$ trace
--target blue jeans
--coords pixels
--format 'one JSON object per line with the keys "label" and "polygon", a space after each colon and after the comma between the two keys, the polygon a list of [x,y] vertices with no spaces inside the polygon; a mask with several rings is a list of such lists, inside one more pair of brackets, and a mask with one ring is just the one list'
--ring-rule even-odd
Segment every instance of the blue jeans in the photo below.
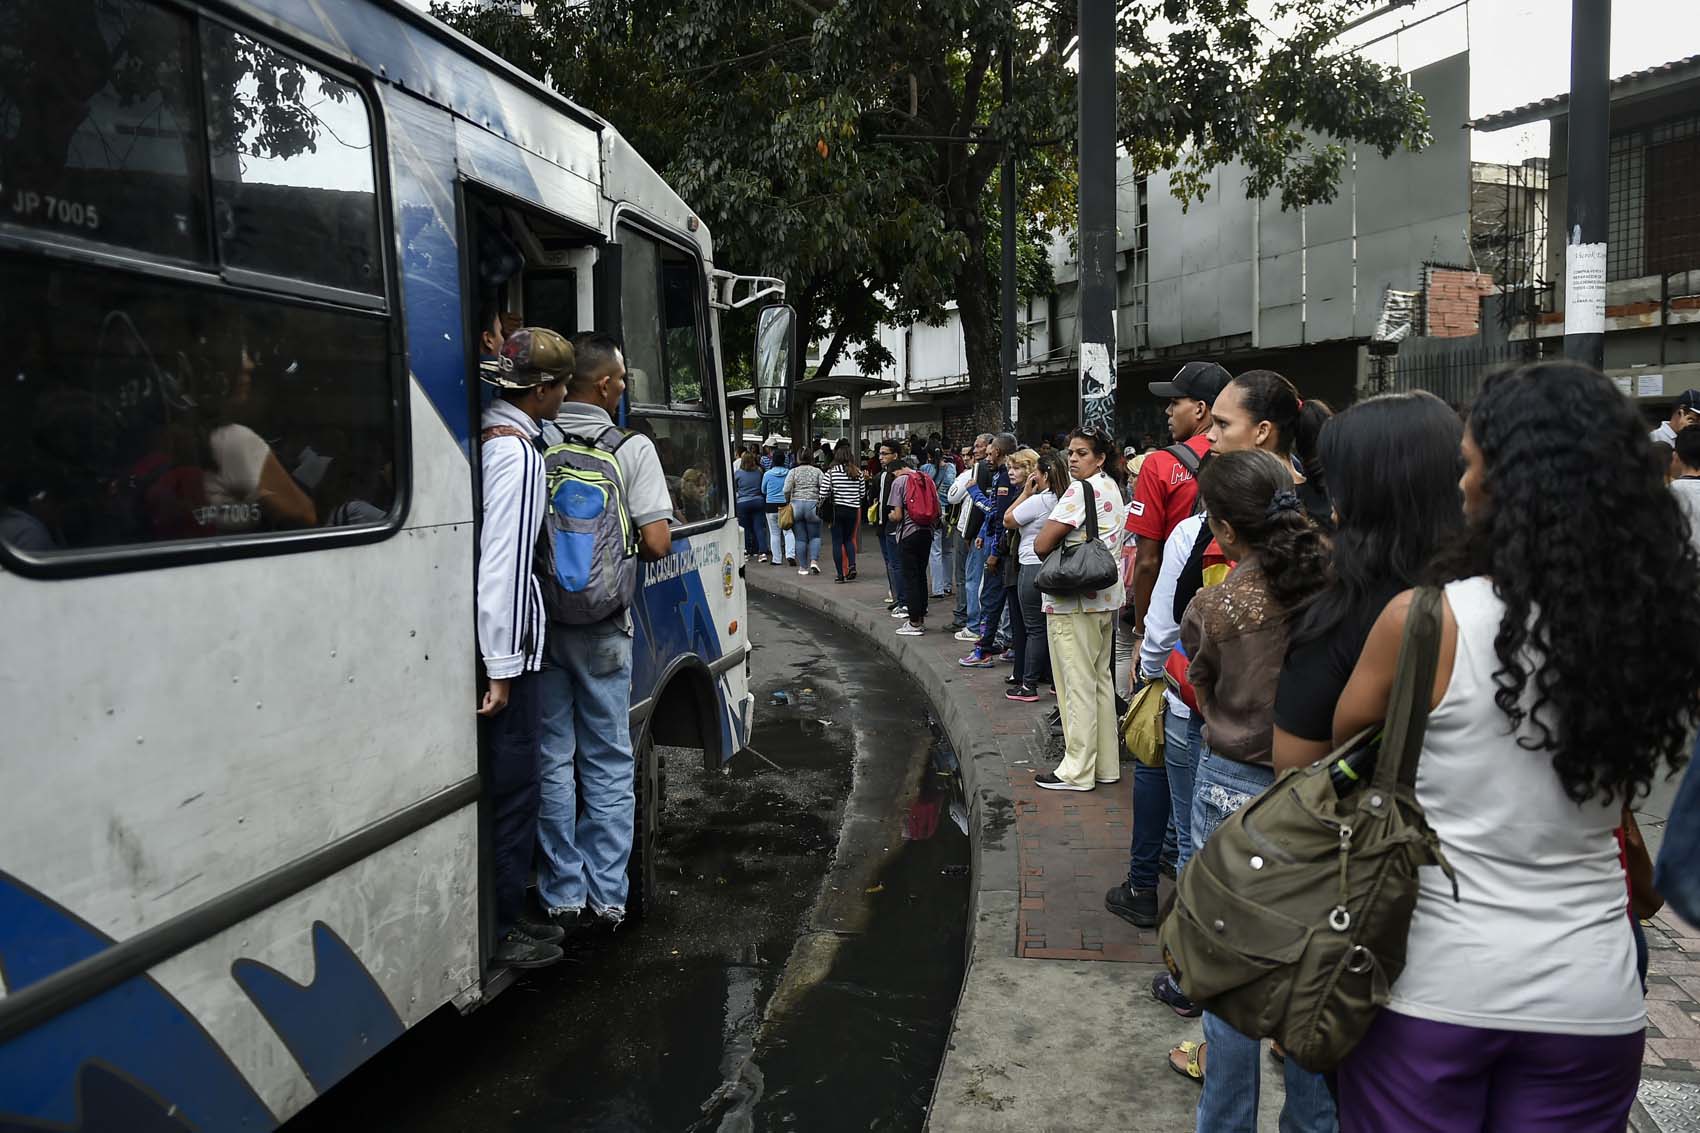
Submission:
{"label": "blue jeans", "polygon": [[751,556],[768,551],[768,526],[766,520],[766,504],[763,499],[739,500],[736,506],[737,518],[744,532],[746,553]]}
{"label": "blue jeans", "polygon": [[966,549],[963,588],[966,592],[967,626],[977,633],[983,632],[983,623],[981,593],[985,572],[985,561],[992,551],[989,545],[975,546],[969,541]]}
{"label": "blue jeans", "polygon": [[1700,923],[1700,769],[1700,738],[1697,738],[1691,762],[1672,804],[1655,870],[1655,886],[1678,914],[1690,924]]}
{"label": "blue jeans", "polygon": [[900,560],[898,556],[898,543],[895,537],[895,529],[889,531],[883,528],[879,532],[882,556],[885,567],[889,590],[896,606],[906,606],[905,594]]}
{"label": "blue jeans", "polygon": [[541,903],[550,911],[588,907],[597,912],[610,910],[623,915],[628,895],[627,869],[633,842],[635,813],[635,767],[629,725],[632,672],[632,637],[617,618],[590,626],[548,625],[546,665],[538,675],[542,700],[541,806],[538,823],[538,886]]}
{"label": "blue jeans", "polygon": [[948,538],[952,548],[950,559],[955,601],[953,613],[953,621],[965,625],[969,622],[968,589],[964,582],[969,548],[967,543],[953,527],[949,533]]}
{"label": "blue jeans", "polygon": [[809,565],[817,561],[820,553],[822,527],[817,501],[793,501],[793,531],[795,536],[797,565],[801,569],[807,569]]}
{"label": "blue jeans", "polygon": [[[1196,1127],[1210,1133],[1256,1133],[1260,1074],[1260,1045],[1207,1010],[1203,1017],[1204,1038],[1208,1045],[1205,1079],[1197,1110]],[[1202,847],[1218,825],[1274,782],[1272,768],[1238,763],[1215,755],[1201,745],[1195,771],[1195,793],[1191,832],[1195,850]],[[1279,1123],[1280,1133],[1336,1133],[1338,1126],[1334,1103],[1322,1075],[1304,1070],[1289,1057],[1284,1064],[1286,1096]]]}
{"label": "blue jeans", "polygon": [[993,652],[1006,609],[1006,594],[1012,597],[1004,581],[1004,565],[1001,561],[996,568],[983,573],[980,593],[981,613],[980,637],[978,643],[980,649],[987,652]]}
{"label": "blue jeans", "polygon": [[1170,795],[1170,825],[1176,836],[1176,876],[1191,858],[1194,847],[1191,831],[1195,792],[1194,782],[1196,761],[1202,748],[1202,718],[1197,712],[1183,719],[1171,710],[1165,713],[1165,769]]}
{"label": "blue jeans", "polygon": [[929,556],[929,583],[932,593],[942,595],[951,584],[950,558],[947,533],[942,529],[935,532]]}

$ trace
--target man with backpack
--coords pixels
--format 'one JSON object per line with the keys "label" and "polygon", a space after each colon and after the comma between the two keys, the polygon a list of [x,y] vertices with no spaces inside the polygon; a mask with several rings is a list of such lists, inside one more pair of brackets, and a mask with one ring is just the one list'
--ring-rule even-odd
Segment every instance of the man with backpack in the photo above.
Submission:
{"label": "man with backpack", "polygon": [[919,471],[913,456],[897,465],[885,501],[888,508],[887,518],[896,546],[908,614],[896,631],[901,636],[923,635],[929,595],[926,572],[935,529],[939,524],[941,512],[936,485],[931,477]]}
{"label": "man with backpack", "polygon": [[588,333],[575,340],[575,361],[557,420],[563,439],[544,454],[547,495],[544,548],[538,564],[548,621],[547,652],[542,671],[542,751],[537,873],[539,898],[556,926],[569,932],[593,923],[612,930],[624,920],[628,895],[627,870],[634,837],[635,771],[629,721],[632,672],[632,622],[629,607],[635,591],[638,559],[655,561],[670,552],[672,503],[654,442],[642,434],[620,429],[612,423],[626,386],[624,354],[614,338]]}
{"label": "man with backpack", "polygon": [[487,319],[479,377],[498,391],[481,418],[480,453],[482,504],[476,584],[476,627],[487,686],[478,708],[488,762],[486,789],[492,824],[492,878],[498,965],[524,969],[545,967],[562,959],[561,930],[526,914],[525,893],[537,833],[539,740],[543,702],[540,671],[546,646],[542,584],[533,571],[545,499],[543,424],[557,413],[574,363],[574,350],[558,333],[542,328],[521,328],[504,342],[493,309]]}
{"label": "man with backpack", "polygon": [[1162,563],[1165,541],[1179,523],[1193,513],[1197,495],[1196,473],[1201,459],[1209,451],[1210,407],[1232,378],[1226,370],[1215,362],[1188,362],[1170,381],[1149,383],[1150,393],[1167,401],[1166,412],[1174,444],[1147,457],[1141,466],[1126,524],[1126,532],[1136,538],[1130,594],[1133,603],[1135,632],[1141,632]]}

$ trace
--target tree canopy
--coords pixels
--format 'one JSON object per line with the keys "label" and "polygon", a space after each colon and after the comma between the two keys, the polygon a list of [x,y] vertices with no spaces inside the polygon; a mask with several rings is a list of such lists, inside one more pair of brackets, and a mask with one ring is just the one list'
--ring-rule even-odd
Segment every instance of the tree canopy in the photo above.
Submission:
{"label": "tree canopy", "polygon": [[[437,10],[455,26],[612,121],[710,225],[721,263],[785,278],[805,336],[827,343],[819,369],[829,371],[846,350],[870,367],[890,361],[876,336],[880,323],[939,322],[954,301],[963,329],[977,425],[990,428],[1000,419],[997,174],[1007,146],[1018,158],[1019,290],[1028,294],[1049,286],[1046,242],[1075,223],[1076,5],[1063,0],[537,0],[530,11],[449,6]],[[1247,168],[1246,190],[1293,207],[1332,198],[1351,141],[1388,153],[1428,141],[1423,105],[1398,74],[1333,45],[1346,20],[1366,6],[1354,0],[1124,0],[1118,6],[1118,136],[1139,174],[1171,169],[1170,188],[1186,200],[1203,196],[1211,170],[1235,161]],[[1006,52],[1016,76],[1006,99],[1000,74]]]}

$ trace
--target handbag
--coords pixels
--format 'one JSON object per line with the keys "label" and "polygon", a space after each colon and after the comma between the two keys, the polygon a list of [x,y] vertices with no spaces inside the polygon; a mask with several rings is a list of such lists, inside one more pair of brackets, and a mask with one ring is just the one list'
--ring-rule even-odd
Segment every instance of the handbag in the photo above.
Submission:
{"label": "handbag", "polygon": [[1098,537],[1095,491],[1089,481],[1081,480],[1080,485],[1085,497],[1087,539],[1071,546],[1066,541],[1054,548],[1046,558],[1036,578],[1037,588],[1043,593],[1061,596],[1073,596],[1112,588],[1119,576],[1119,568],[1114,556]]}
{"label": "handbag", "polygon": [[794,521],[793,505],[789,502],[785,502],[778,510],[778,523],[781,531],[788,531],[793,529]]}
{"label": "handbag", "polygon": [[[1437,864],[1456,887],[1456,879],[1416,798],[1414,782],[1429,709],[1441,633],[1438,589],[1422,588],[1411,605],[1383,726],[1363,733],[1319,763],[1291,770],[1225,821],[1193,857],[1178,880],[1176,906],[1159,930],[1163,960],[1188,997],[1251,1038],[1274,1037],[1298,1065],[1315,1073],[1335,1069],[1366,1032],[1405,964],[1411,918],[1418,898],[1418,867]],[[1360,776],[1356,768],[1370,755],[1375,769]]]}
{"label": "handbag", "polygon": [[1141,764],[1154,768],[1164,767],[1164,724],[1166,679],[1160,676],[1145,684],[1135,692],[1127,710],[1120,721],[1121,734],[1129,753]]}

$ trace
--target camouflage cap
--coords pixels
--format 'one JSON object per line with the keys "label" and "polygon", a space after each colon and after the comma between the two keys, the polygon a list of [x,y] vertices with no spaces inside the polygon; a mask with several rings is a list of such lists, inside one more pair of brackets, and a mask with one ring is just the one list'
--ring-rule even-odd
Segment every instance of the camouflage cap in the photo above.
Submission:
{"label": "camouflage cap", "polygon": [[506,338],[494,363],[480,366],[480,380],[502,388],[524,389],[572,375],[575,359],[573,346],[561,335],[551,329],[540,327],[522,327]]}

